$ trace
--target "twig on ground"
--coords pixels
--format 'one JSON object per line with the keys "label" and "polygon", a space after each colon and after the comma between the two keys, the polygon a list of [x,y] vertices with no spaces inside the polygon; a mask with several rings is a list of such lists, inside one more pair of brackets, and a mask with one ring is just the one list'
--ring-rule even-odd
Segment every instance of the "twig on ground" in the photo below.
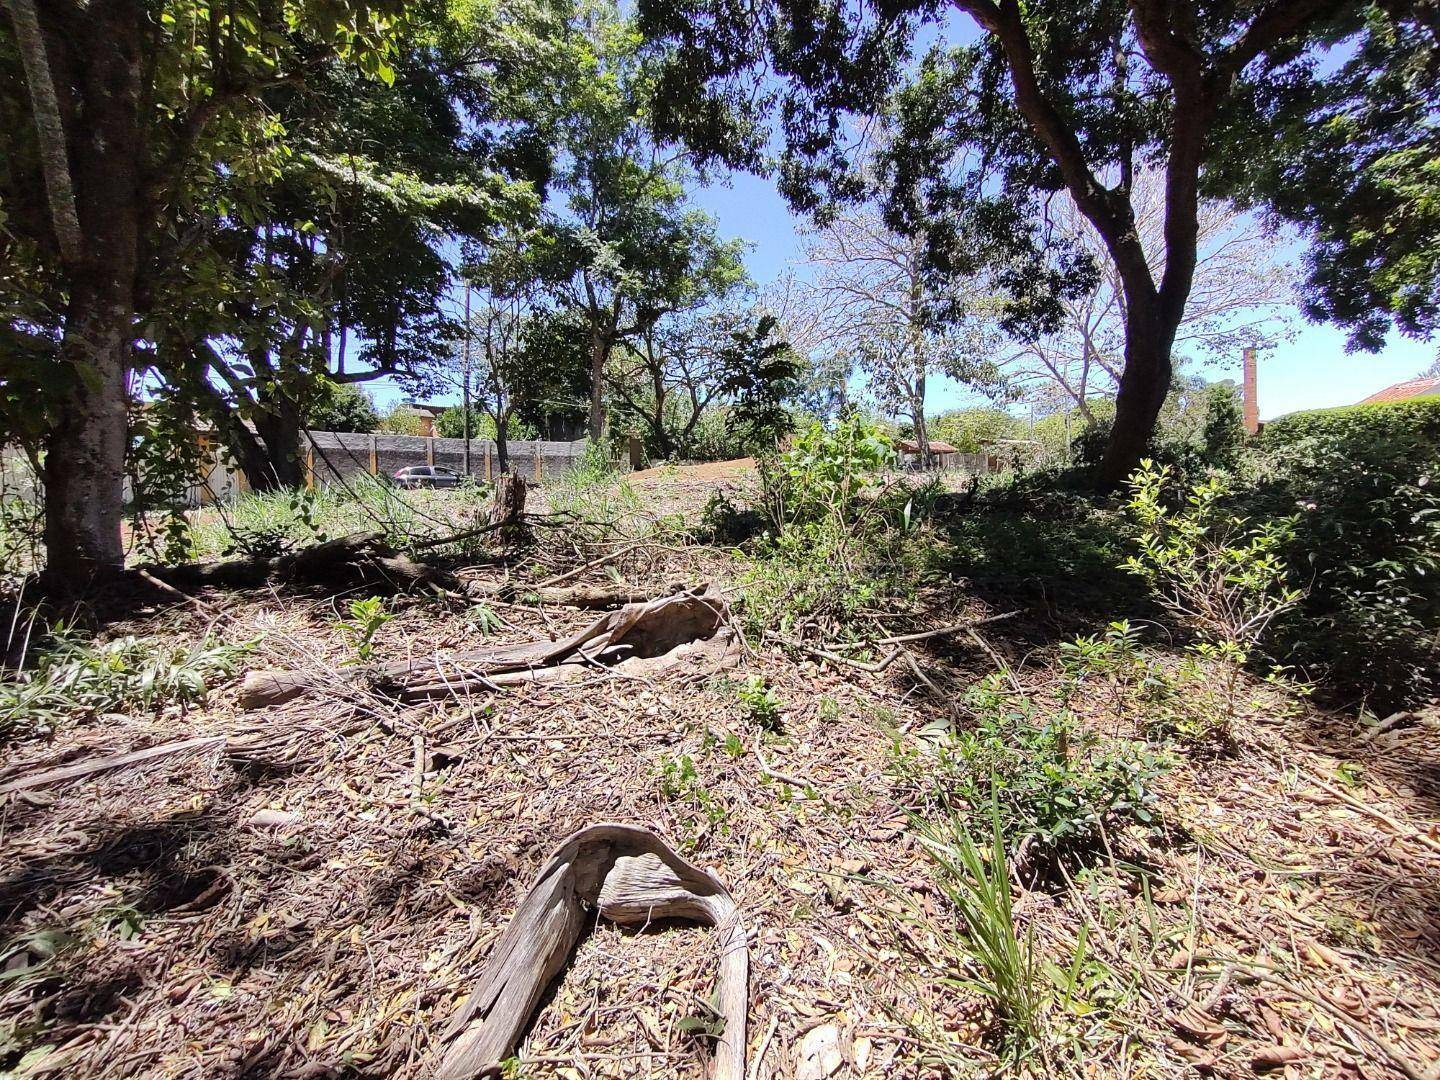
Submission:
{"label": "twig on ground", "polygon": [[558,585],[577,577],[588,571],[599,567],[616,560],[647,545],[645,541],[640,541],[616,550],[563,573],[557,574],[538,583],[533,589],[541,589]]}

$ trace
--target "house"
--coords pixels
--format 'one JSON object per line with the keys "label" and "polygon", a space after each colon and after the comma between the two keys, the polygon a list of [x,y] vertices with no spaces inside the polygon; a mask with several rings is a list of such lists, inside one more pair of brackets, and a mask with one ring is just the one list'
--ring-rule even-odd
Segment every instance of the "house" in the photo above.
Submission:
{"label": "house", "polygon": [[427,403],[405,402],[396,406],[394,412],[400,415],[408,415],[416,417],[418,421],[418,430],[416,434],[422,437],[433,437],[437,435],[436,422],[439,416],[447,410],[447,406],[432,405]]}
{"label": "house", "polygon": [[[941,470],[949,468],[953,462],[953,455],[959,454],[957,448],[943,441],[931,440],[928,445],[933,461],[932,467]],[[900,457],[902,466],[906,468],[921,468],[921,449],[918,441],[910,439],[899,439],[896,444]]]}
{"label": "house", "polygon": [[1388,387],[1363,399],[1359,404],[1371,404],[1395,402],[1419,398],[1440,396],[1440,375],[1425,375],[1401,382]]}

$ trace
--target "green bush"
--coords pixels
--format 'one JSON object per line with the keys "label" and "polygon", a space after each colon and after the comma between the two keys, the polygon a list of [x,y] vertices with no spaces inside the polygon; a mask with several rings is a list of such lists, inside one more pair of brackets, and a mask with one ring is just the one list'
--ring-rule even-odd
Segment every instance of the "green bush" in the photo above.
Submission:
{"label": "green bush", "polygon": [[[435,426],[438,435],[447,438],[464,438],[464,409],[456,405],[444,410],[436,419]],[[471,438],[477,440],[495,440],[497,432],[496,423],[490,413],[479,407],[473,405],[470,410],[471,416]],[[528,441],[540,438],[538,430],[534,425],[516,416],[511,416],[507,424],[507,441]]]}
{"label": "green bush", "polygon": [[895,461],[890,441],[875,425],[859,415],[842,419],[832,430],[816,421],[798,432],[787,450],[757,459],[767,514],[778,531],[789,525],[807,525],[827,521],[849,524],[859,515],[861,495],[876,485],[878,471]]}
{"label": "green bush", "polygon": [[1098,737],[1075,723],[1068,712],[1043,710],[1030,700],[1007,692],[1000,676],[991,676],[975,686],[966,701],[976,718],[974,727],[941,738],[929,752],[896,744],[893,772],[898,782],[921,805],[912,809],[963,813],[965,826],[975,833],[988,832],[995,813],[1003,839],[1015,852],[1028,847],[1026,862],[1071,850],[1094,841],[1107,821],[1115,819],[1150,821],[1150,782],[1164,769],[1165,759],[1142,744]]}
{"label": "green bush", "polygon": [[1237,465],[1235,502],[1251,516],[1294,517],[1293,535],[1281,551],[1293,574],[1292,585],[1309,590],[1304,602],[1276,623],[1274,648],[1286,659],[1339,688],[1364,696],[1372,708],[1389,710],[1433,698],[1440,690],[1440,490],[1440,398],[1294,414],[1266,425],[1257,447]]}
{"label": "green bush", "polygon": [[1233,645],[1242,661],[1273,620],[1301,599],[1302,592],[1285,584],[1287,569],[1280,552],[1293,535],[1293,517],[1269,518],[1255,523],[1221,504],[1230,491],[1230,479],[1217,474],[1187,486],[1180,507],[1168,506],[1166,487],[1172,470],[1146,459],[1130,479],[1132,495],[1126,506],[1136,527],[1134,537],[1137,551],[1125,560],[1125,569],[1148,582],[1163,605],[1210,643]]}

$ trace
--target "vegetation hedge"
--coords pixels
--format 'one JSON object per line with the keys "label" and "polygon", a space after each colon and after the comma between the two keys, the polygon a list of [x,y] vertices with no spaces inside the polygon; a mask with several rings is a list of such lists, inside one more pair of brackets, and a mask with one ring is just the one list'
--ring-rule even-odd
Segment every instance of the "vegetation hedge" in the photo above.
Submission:
{"label": "vegetation hedge", "polygon": [[1270,423],[1236,467],[1241,510],[1257,518],[1296,515],[1296,530],[1285,554],[1297,586],[1309,590],[1305,602],[1276,627],[1278,649],[1286,658],[1340,688],[1366,699],[1371,707],[1383,712],[1440,695],[1440,505],[1440,402],[1439,398],[1298,413]]}

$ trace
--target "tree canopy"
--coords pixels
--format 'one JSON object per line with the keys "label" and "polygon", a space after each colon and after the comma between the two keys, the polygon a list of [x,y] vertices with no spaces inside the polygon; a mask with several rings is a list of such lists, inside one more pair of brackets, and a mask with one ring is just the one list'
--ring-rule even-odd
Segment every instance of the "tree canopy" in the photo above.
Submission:
{"label": "tree canopy", "polygon": [[[1045,206],[1064,189],[1101,238],[1125,294],[1125,345],[1115,421],[1102,472],[1114,484],[1131,471],[1154,430],[1173,372],[1171,349],[1194,283],[1201,192],[1234,195],[1255,146],[1294,131],[1329,94],[1323,90],[1332,50],[1354,49],[1383,72],[1381,92],[1352,85],[1350,100],[1377,100],[1402,111],[1426,107],[1410,71],[1416,49],[1376,47],[1434,23],[1430,4],[1371,5],[1330,0],[1175,4],[1139,0],[1027,6],[1011,0],[959,0],[948,9],[921,2],[734,5],[717,0],[641,0],[640,20],[647,33],[675,47],[663,77],[672,106],[660,110],[661,127],[736,165],[753,165],[762,158],[764,110],[777,107],[783,136],[780,183],[794,206],[824,217],[835,206],[870,194],[850,152],[855,123],[883,117],[895,130],[880,163],[881,194],[890,226],[925,237],[932,269],[962,276],[991,266],[1006,298],[1005,326],[1021,336],[1037,336],[1057,324],[1059,298],[1093,281],[1094,262],[1053,235]],[[1137,236],[1132,193],[1136,169],[1147,165],[1165,174],[1164,251],[1147,253]],[[916,62],[917,29],[952,9],[970,18],[979,34],[972,44],[938,44]],[[1383,268],[1361,258],[1350,276],[1397,301],[1410,294],[1388,285]],[[696,125],[686,119],[699,103],[728,121]],[[1283,207],[1277,184],[1244,188]],[[1374,154],[1375,183],[1400,161]],[[1321,294],[1328,267],[1323,235],[1317,252]],[[1316,203],[1309,194],[1291,200],[1298,218]],[[1417,193],[1391,181],[1391,205]],[[1287,149],[1305,153],[1306,136],[1295,135]],[[1408,135],[1398,152],[1414,150]]]}

